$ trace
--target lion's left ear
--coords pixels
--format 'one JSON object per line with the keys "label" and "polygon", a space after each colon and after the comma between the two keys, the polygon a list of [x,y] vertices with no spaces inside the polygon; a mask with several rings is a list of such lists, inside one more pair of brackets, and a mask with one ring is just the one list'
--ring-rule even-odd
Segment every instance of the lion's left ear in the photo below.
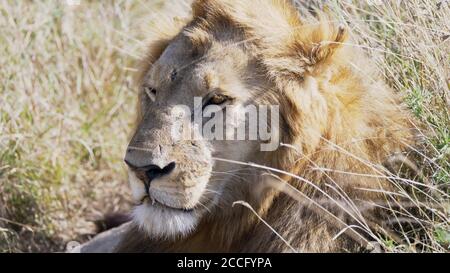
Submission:
{"label": "lion's left ear", "polygon": [[343,45],[347,38],[348,34],[346,30],[343,26],[335,27],[331,26],[326,30],[322,29],[316,30],[316,33],[313,33],[313,37],[315,36],[319,36],[318,41],[313,41],[313,46],[310,50],[310,60],[312,65],[316,65],[327,61],[331,59],[336,51]]}
{"label": "lion's left ear", "polygon": [[275,78],[280,78],[284,80],[296,80],[303,79],[307,73],[312,74],[315,70],[333,62],[333,58],[339,50],[345,43],[349,34],[344,27],[334,25],[328,16],[320,15],[318,21],[310,23],[302,22],[298,21],[298,24],[291,25],[290,30],[286,32],[276,43],[268,43],[264,45],[263,54],[263,61],[268,69],[269,74]]}

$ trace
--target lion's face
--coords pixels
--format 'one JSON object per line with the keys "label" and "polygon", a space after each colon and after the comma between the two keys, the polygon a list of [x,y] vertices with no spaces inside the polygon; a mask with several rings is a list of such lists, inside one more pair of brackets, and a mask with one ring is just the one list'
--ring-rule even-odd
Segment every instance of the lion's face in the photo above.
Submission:
{"label": "lion's face", "polygon": [[[138,204],[134,210],[135,221],[153,237],[171,237],[187,234],[193,230],[206,214],[214,214],[221,200],[226,199],[230,202],[237,201],[239,194],[244,194],[250,186],[244,182],[237,183],[236,175],[232,172],[240,167],[224,162],[215,162],[214,157],[247,162],[257,162],[259,157],[260,142],[256,140],[220,140],[208,139],[200,135],[192,139],[187,138],[177,139],[174,129],[180,120],[175,110],[182,106],[192,113],[211,105],[212,117],[220,112],[225,117],[230,115],[229,111],[240,111],[245,105],[257,103],[258,87],[265,81],[252,74],[254,64],[239,46],[216,42],[199,52],[185,35],[179,35],[168,46],[157,61],[153,63],[145,74],[140,93],[140,116],[137,128],[127,150],[125,160],[129,167],[129,179],[134,199]],[[245,119],[224,119],[223,125],[225,133],[227,126],[237,127],[244,123]],[[188,127],[194,132],[198,132],[198,123],[189,117]],[[196,104],[193,98],[201,98],[200,105]],[[233,105],[233,110],[224,107]],[[209,118],[202,118],[203,122]]]}

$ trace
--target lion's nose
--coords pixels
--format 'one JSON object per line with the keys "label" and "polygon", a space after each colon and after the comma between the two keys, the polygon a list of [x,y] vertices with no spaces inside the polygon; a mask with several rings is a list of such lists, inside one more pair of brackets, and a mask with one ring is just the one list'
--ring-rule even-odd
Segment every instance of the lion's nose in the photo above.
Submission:
{"label": "lion's nose", "polygon": [[142,166],[137,166],[133,164],[129,161],[125,159],[125,163],[132,169],[137,173],[138,177],[140,177],[146,184],[157,178],[162,177],[168,175],[173,172],[176,167],[176,163],[174,162],[169,163],[169,164],[162,168],[156,165],[150,164],[152,165]]}
{"label": "lion's nose", "polygon": [[165,168],[160,168],[159,166],[155,165],[151,165],[146,167],[144,171],[148,179],[151,181],[155,179],[163,176],[168,175],[176,168],[176,164],[175,162],[171,162],[171,163],[164,167]]}

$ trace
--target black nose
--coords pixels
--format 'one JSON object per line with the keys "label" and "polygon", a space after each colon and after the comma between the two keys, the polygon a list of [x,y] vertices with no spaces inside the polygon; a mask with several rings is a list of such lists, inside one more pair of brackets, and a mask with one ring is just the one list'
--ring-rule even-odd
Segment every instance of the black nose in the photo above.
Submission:
{"label": "black nose", "polygon": [[144,178],[141,176],[145,176],[146,179],[143,180],[148,180],[148,183],[155,179],[163,176],[168,175],[174,170],[176,166],[176,162],[171,162],[171,163],[162,168],[156,165],[138,166],[137,166],[126,160],[125,159],[125,163],[138,174],[138,177]]}
{"label": "black nose", "polygon": [[175,169],[176,165],[176,163],[175,162],[171,162],[171,163],[164,167],[165,168],[160,168],[160,167],[155,165],[151,165],[146,168],[145,173],[148,179],[151,181],[156,178],[168,175]]}

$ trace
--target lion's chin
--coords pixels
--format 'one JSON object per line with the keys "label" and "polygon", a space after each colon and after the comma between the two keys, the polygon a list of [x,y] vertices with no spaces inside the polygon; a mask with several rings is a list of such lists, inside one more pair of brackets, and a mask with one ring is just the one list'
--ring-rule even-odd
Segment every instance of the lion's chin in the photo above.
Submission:
{"label": "lion's chin", "polygon": [[196,227],[199,221],[198,218],[199,217],[195,211],[186,211],[174,209],[157,205],[153,205],[149,203],[144,203],[134,208],[133,218],[140,228],[154,238],[162,238],[167,239],[186,236],[192,232]]}

